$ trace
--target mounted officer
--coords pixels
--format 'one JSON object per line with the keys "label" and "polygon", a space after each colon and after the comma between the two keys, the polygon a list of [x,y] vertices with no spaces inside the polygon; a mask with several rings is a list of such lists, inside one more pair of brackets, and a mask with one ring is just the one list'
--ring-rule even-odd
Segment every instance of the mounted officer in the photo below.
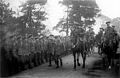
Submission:
{"label": "mounted officer", "polygon": [[104,37],[106,38],[106,42],[107,41],[112,39],[114,34],[113,33],[113,29],[110,25],[110,22],[109,21],[107,22],[106,23],[107,26],[105,30]]}
{"label": "mounted officer", "polygon": [[[116,50],[118,47],[118,43],[117,36],[118,36],[116,31],[115,31],[114,27],[112,27],[110,26],[110,22],[106,22],[107,26],[107,28],[105,30],[105,34],[104,35],[105,41],[104,42],[105,46],[103,47],[105,47],[104,52],[107,57],[108,61],[108,68],[111,68],[111,63],[113,57],[114,59],[114,54],[117,52],[114,52],[118,50]],[[117,48],[114,48],[115,47]]]}

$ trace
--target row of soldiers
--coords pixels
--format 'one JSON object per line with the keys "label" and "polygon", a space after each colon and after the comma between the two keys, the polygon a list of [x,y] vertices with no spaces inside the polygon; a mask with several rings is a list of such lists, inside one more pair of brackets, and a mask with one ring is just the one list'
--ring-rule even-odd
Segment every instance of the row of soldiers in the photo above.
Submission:
{"label": "row of soldiers", "polygon": [[[0,46],[1,50],[1,76],[4,76],[13,74],[17,72],[19,72],[26,69],[29,69],[49,61],[49,66],[53,65],[51,63],[51,62],[54,58],[52,56],[58,57],[55,59],[57,60],[59,59],[61,54],[64,54],[67,49],[66,48],[67,46],[64,40],[66,39],[61,40],[61,37],[57,36],[49,35],[51,36],[33,37],[32,35],[28,35],[26,36],[11,36],[3,41],[2,40],[2,45]],[[58,61],[57,62],[58,64]]]}

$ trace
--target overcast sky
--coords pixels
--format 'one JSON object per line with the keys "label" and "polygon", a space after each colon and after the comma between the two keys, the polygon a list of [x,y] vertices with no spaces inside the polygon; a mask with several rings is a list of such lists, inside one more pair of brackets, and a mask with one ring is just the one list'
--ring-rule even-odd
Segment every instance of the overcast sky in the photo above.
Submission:
{"label": "overcast sky", "polygon": [[113,18],[120,17],[120,0],[96,0],[96,1],[98,5],[101,10],[101,13],[113,19]]}

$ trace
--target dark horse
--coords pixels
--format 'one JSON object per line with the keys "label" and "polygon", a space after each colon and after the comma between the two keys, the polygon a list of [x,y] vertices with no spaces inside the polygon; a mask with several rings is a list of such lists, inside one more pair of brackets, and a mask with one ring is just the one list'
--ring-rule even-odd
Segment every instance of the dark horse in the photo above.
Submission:
{"label": "dark horse", "polygon": [[112,59],[116,58],[115,57],[115,53],[116,54],[119,43],[119,38],[117,34],[113,39],[109,39],[104,41],[103,46],[104,44],[103,49],[103,53],[106,55],[107,59],[107,67],[110,68],[111,68],[112,64]]}
{"label": "dark horse", "polygon": [[[75,42],[76,43],[73,43],[72,51],[74,59],[74,69],[76,69],[76,63],[79,67],[80,66],[79,59],[80,54],[81,54],[83,61],[83,66],[81,67],[85,68],[85,62],[86,58],[87,44],[86,40],[85,40],[82,38],[77,38]],[[76,60],[77,60],[77,61],[76,62]]]}

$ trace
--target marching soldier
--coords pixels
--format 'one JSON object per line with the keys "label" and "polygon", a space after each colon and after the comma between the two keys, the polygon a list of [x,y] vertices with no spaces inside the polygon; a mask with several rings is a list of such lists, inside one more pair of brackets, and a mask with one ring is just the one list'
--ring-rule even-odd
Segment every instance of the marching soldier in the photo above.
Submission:
{"label": "marching soldier", "polygon": [[20,68],[21,66],[21,70],[25,70],[26,68],[26,43],[25,39],[27,39],[25,37],[21,36],[19,42],[20,42],[19,45],[20,46],[19,49],[19,56],[21,61],[20,65],[21,64]]}
{"label": "marching soldier", "polygon": [[28,67],[31,68],[32,67],[31,64],[32,60],[31,62],[31,44],[32,46],[31,41],[32,35],[30,35],[32,34],[28,35],[27,40],[28,38],[28,53],[29,51],[28,60]]}
{"label": "marching soldier", "polygon": [[8,51],[9,51],[6,41],[8,39],[4,39],[3,41],[2,39],[1,46],[1,54],[0,52],[1,56],[1,60],[0,58],[1,62],[0,60],[1,64],[1,72],[0,76],[3,77],[10,75],[11,70],[10,72],[10,68],[9,64],[10,66],[10,61],[8,59]]}
{"label": "marching soldier", "polygon": [[8,62],[8,66],[10,70],[9,74],[10,72],[10,76],[11,75],[15,72],[11,70],[14,69],[14,65],[13,60],[14,60],[13,55],[13,48],[14,50],[13,43],[14,43],[13,38],[15,36],[10,36],[8,40],[7,41],[7,51],[8,49],[7,54],[6,56],[8,61],[6,62]]}
{"label": "marching soldier", "polygon": [[46,47],[45,48],[46,45],[44,37],[43,36],[40,40],[40,48],[41,46],[40,58],[41,63],[44,63],[44,54]]}
{"label": "marching soldier", "polygon": [[40,43],[38,37],[36,37],[35,40],[35,52],[36,50],[35,55],[35,65],[38,66],[40,62],[39,60],[40,54]]}
{"label": "marching soldier", "polygon": [[18,42],[16,34],[13,39],[13,43],[12,41],[13,45],[13,49],[12,53],[13,57],[13,64],[14,68],[13,66],[14,73],[17,73],[19,69],[19,63],[18,59],[19,61],[18,50],[19,46],[18,48]]}
{"label": "marching soldier", "polygon": [[37,57],[37,61],[39,66],[41,64],[40,59],[41,48],[40,43],[41,45],[40,40],[41,39],[37,38],[36,45]]}
{"label": "marching soldier", "polygon": [[44,48],[43,46],[44,50],[44,58],[47,63],[48,61],[48,45],[47,47],[48,43],[48,37],[45,36],[44,39]]}
{"label": "marching soldier", "polygon": [[30,55],[29,48],[29,43],[27,35],[26,34],[24,41],[24,52],[25,64],[25,69],[28,69],[29,67],[29,53]]}
{"label": "marching soldier", "polygon": [[48,44],[48,48],[49,60],[49,66],[52,66],[51,61],[52,61],[52,57],[54,57],[55,48],[55,44],[54,37],[55,36],[51,35],[50,34]]}
{"label": "marching soldier", "polygon": [[55,51],[54,52],[55,62],[57,66],[56,68],[59,68],[59,63],[62,67],[62,60],[60,55],[64,52],[64,47],[60,39],[60,37],[56,37],[56,39],[54,40],[56,40],[53,45]]}
{"label": "marching soldier", "polygon": [[30,64],[30,68],[33,68],[34,66],[34,59],[33,61],[34,57],[34,44],[33,37],[34,36],[30,35],[29,42],[29,52],[30,52],[29,56]]}
{"label": "marching soldier", "polygon": [[17,39],[17,44],[16,42],[18,53],[17,51],[18,57],[18,71],[22,71],[24,67],[23,67],[22,54],[22,42],[23,44],[22,40],[22,36],[18,36]]}

